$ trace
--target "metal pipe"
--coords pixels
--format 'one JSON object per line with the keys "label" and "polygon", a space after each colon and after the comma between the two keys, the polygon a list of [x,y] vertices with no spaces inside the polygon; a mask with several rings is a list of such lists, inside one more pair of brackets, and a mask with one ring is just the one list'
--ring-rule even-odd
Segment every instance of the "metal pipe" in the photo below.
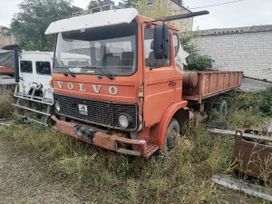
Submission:
{"label": "metal pipe", "polygon": [[272,84],[272,81],[271,81],[264,79],[260,79],[247,76],[244,76],[244,78],[251,79],[257,81],[268,83]]}
{"label": "metal pipe", "polygon": [[20,78],[19,73],[19,46],[17,46],[19,45],[15,46],[14,51],[15,65],[15,82],[19,82],[19,76]]}
{"label": "metal pipe", "polygon": [[183,19],[190,18],[198,16],[205,15],[209,14],[209,11],[205,10],[201,11],[195,12],[193,12],[185,14],[174,15],[172,16],[168,16],[160,18],[150,21],[151,22],[155,22],[160,21],[164,22],[178,20]]}
{"label": "metal pipe", "polygon": [[34,109],[33,109],[26,107],[13,103],[12,104],[12,105],[18,108],[26,110],[32,112],[43,115],[48,116],[52,116],[48,113],[44,112]]}
{"label": "metal pipe", "polygon": [[239,180],[229,176],[223,175],[216,175],[212,176],[212,181],[217,184],[224,187],[237,191],[243,192],[251,196],[252,196],[267,200],[268,201],[272,201],[272,196],[271,194],[272,192],[270,188],[260,186],[249,183],[242,180]]}

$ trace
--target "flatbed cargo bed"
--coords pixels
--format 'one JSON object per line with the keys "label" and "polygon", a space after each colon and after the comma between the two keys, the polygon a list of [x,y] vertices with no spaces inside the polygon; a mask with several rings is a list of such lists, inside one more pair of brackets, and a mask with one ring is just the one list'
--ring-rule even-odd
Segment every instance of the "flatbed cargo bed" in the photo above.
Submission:
{"label": "flatbed cargo bed", "polygon": [[183,98],[189,101],[201,103],[205,99],[233,90],[237,88],[241,85],[243,76],[243,72],[225,71],[201,71],[197,72],[185,72],[184,76],[183,89]]}

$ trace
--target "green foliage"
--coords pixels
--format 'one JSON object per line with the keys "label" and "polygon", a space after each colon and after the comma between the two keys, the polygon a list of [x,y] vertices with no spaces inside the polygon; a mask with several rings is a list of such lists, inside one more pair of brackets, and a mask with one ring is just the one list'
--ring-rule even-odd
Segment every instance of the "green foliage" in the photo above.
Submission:
{"label": "green foliage", "polygon": [[193,70],[202,71],[207,70],[211,68],[214,61],[210,56],[204,55],[199,54],[199,52],[196,47],[194,43],[192,41],[193,38],[197,36],[196,34],[183,34],[183,35],[180,40],[181,44],[186,52],[190,54],[187,58],[187,64],[189,64],[185,66],[185,70]]}
{"label": "green foliage", "polygon": [[239,111],[241,110],[250,112],[256,115],[257,114],[261,116],[262,117],[272,117],[272,87],[270,87],[262,91],[254,93],[241,93],[232,98],[230,102],[235,108],[235,109]]}
{"label": "green foliage", "polygon": [[229,99],[228,122],[229,128],[234,129],[252,128],[257,130],[262,131],[263,126],[267,121],[271,120],[272,114],[272,102],[271,104],[272,96],[272,87],[265,90],[255,93],[233,93]]}
{"label": "green foliage", "polygon": [[88,9],[92,9],[98,7],[99,5],[98,1],[92,0],[89,2]]}
{"label": "green foliage", "polygon": [[71,0],[24,0],[19,6],[21,11],[15,14],[12,20],[11,27],[11,31],[16,37],[19,41],[21,48],[27,50],[36,50],[49,51],[53,50],[54,36],[45,36],[44,32],[47,28],[51,22],[64,18],[70,15],[74,12],[78,11],[81,9],[71,5]]}
{"label": "green foliage", "polygon": [[88,9],[92,9],[100,6],[112,4],[112,5],[116,5],[115,4],[113,1],[109,0],[92,0],[89,2]]}
{"label": "green foliage", "polygon": [[260,102],[260,108],[259,108],[262,113],[266,116],[272,116],[272,87],[269,88],[263,91],[256,95],[261,99],[258,100],[262,100]]}

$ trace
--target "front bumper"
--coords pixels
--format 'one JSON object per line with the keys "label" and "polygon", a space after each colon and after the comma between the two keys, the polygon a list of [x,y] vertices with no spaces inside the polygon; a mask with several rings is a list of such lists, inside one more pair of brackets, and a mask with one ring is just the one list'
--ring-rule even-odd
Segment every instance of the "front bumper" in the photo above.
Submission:
{"label": "front bumper", "polygon": [[[78,129],[79,125],[75,123],[63,121],[54,116],[52,116],[52,120],[56,122],[54,128],[60,132],[66,135],[71,136],[78,139],[88,143],[91,144],[110,150],[120,153],[133,156],[137,156],[141,157],[148,158],[152,155],[158,150],[159,150],[159,147],[155,145],[149,145],[147,144],[146,140],[138,139],[130,139],[122,137],[119,136],[114,134],[112,135],[105,133],[101,131],[93,131],[93,134],[89,137],[84,134],[78,134],[77,127]],[[133,149],[129,149],[125,147],[132,145]]]}

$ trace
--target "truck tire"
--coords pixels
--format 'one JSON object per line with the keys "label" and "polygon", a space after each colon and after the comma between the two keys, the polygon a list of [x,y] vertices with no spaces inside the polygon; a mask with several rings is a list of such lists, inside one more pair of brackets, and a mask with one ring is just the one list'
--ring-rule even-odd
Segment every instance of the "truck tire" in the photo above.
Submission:
{"label": "truck tire", "polygon": [[228,110],[227,103],[225,100],[221,100],[215,103],[215,107],[219,114],[219,118],[221,122],[223,122],[227,119],[226,118]]}
{"label": "truck tire", "polygon": [[165,140],[164,150],[163,150],[165,153],[172,150],[176,144],[178,140],[181,136],[181,132],[180,125],[177,120],[178,119],[173,118],[169,124],[168,128],[167,128]]}

